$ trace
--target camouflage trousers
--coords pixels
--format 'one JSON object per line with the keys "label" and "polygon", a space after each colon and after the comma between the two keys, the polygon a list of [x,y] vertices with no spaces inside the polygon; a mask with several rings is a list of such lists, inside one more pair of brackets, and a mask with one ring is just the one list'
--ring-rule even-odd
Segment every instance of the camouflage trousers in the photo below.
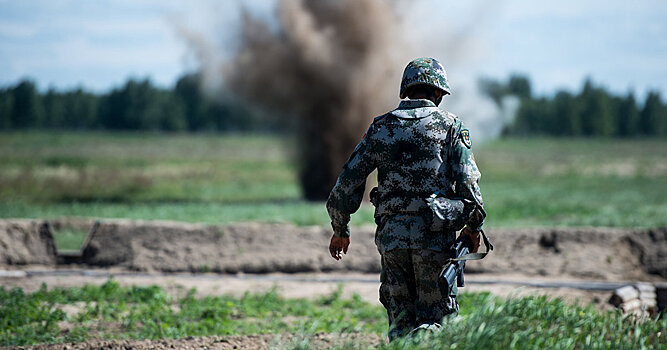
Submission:
{"label": "camouflage trousers", "polygon": [[395,249],[382,254],[381,259],[382,267],[380,293],[380,300],[387,311],[389,323],[389,339],[392,340],[405,334],[420,325],[425,324],[440,323],[445,316],[458,314],[458,304],[455,295],[443,295],[438,284],[438,275],[444,263],[449,257],[449,253],[430,250],[414,249]]}

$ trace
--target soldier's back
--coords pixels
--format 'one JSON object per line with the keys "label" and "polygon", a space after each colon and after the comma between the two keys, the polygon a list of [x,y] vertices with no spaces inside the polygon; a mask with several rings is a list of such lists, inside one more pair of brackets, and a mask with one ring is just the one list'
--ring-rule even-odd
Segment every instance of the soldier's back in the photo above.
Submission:
{"label": "soldier's back", "polygon": [[418,212],[425,207],[425,199],[434,192],[443,188],[443,163],[446,167],[448,152],[448,144],[452,135],[452,128],[457,121],[453,115],[434,106],[412,108],[399,108],[374,120],[375,133],[374,148],[377,154],[378,182],[378,214]]}

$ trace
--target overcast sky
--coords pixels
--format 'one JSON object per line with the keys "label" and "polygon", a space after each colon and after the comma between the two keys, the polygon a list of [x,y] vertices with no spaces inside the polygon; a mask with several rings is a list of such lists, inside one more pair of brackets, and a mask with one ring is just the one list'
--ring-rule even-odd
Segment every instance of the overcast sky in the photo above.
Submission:
{"label": "overcast sky", "polygon": [[[578,90],[586,76],[619,93],[632,89],[642,96],[648,89],[658,89],[665,98],[667,94],[667,0],[607,1],[578,1],[572,0],[550,1],[510,0],[496,2],[423,0],[414,12],[440,24],[461,36],[466,43],[471,43],[454,65],[454,71],[447,65],[448,57],[439,57],[450,71],[450,79],[459,75],[504,78],[514,71],[530,75],[537,92],[552,93],[558,88]],[[69,88],[79,85],[101,92],[123,83],[130,77],[148,77],[157,84],[168,87],[183,73],[197,68],[197,63],[176,28],[183,27],[214,35],[220,46],[231,47],[238,18],[238,1],[112,0],[85,1],[51,0],[0,0],[0,85],[6,86],[25,76],[34,79],[43,90],[48,87]],[[245,1],[253,12],[261,16],[269,16],[273,1]],[[417,21],[414,27],[426,25]]]}

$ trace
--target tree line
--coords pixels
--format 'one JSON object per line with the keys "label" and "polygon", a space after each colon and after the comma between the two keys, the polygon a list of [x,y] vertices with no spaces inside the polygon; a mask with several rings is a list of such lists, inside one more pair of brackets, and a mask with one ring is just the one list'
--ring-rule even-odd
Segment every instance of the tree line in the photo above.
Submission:
{"label": "tree line", "polygon": [[521,75],[513,75],[504,82],[486,79],[480,81],[480,89],[501,108],[507,108],[508,101],[507,97],[517,98],[519,103],[513,122],[506,126],[503,135],[536,135],[590,137],[598,136],[607,137],[667,137],[667,106],[662,100],[658,92],[650,91],[642,103],[638,102],[632,92],[618,97],[600,86],[596,86],[589,78],[585,81],[581,90],[577,93],[561,90],[552,96],[534,96],[529,79]]}
{"label": "tree line", "polygon": [[203,90],[200,75],[195,73],[182,76],[171,89],[157,87],[147,79],[142,80],[130,79],[123,86],[113,89],[107,93],[97,94],[78,88],[67,91],[61,91],[51,88],[44,92],[40,92],[33,81],[25,79],[12,86],[0,88],[0,130],[19,129],[107,130],[184,131],[259,131],[271,129],[271,125],[264,122],[258,113],[231,99],[214,99]]}
{"label": "tree line", "polygon": [[[210,131],[217,132],[240,131],[278,131],[283,129],[274,118],[268,118],[244,104],[229,98],[213,98],[203,90],[199,73],[183,75],[172,88],[155,87],[150,80],[129,79],[123,86],[115,88],[107,93],[96,94],[80,88],[62,92],[52,88],[40,93],[33,81],[25,79],[12,86],[0,88],[0,130],[29,129],[183,131]],[[523,75],[512,75],[505,81],[482,79],[479,85],[483,93],[494,101],[500,109],[508,108],[508,97],[519,101],[514,120],[504,128],[503,135],[508,136],[539,135],[587,137],[601,136],[606,137],[667,137],[667,107],[657,92],[651,90],[640,104],[632,92],[619,97],[587,79],[578,93],[562,90],[551,96],[537,96],[532,92],[530,80]]]}

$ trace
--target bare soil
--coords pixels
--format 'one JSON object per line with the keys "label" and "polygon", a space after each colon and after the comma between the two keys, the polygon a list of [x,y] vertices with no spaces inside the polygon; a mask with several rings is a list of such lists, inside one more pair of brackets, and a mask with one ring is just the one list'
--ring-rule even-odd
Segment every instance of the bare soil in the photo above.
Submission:
{"label": "bare soil", "polygon": [[[380,259],[374,244],[374,227],[352,228],[352,242],[348,255],[340,262],[334,261],[329,255],[327,247],[331,233],[330,229],[316,226],[301,227],[285,224],[270,224],[248,223],[229,225],[208,225],[158,221],[103,220],[95,223],[85,220],[57,220],[49,222],[30,220],[0,220],[0,265],[9,269],[28,264],[56,264],[51,227],[92,227],[80,262],[90,267],[118,268],[130,271],[153,272],[210,272],[227,274],[246,273],[259,274],[274,273],[336,272],[376,273],[380,271]],[[667,228],[646,229],[579,228],[538,228],[534,229],[492,229],[488,233],[497,249],[485,259],[468,265],[468,272],[568,278],[576,278],[615,281],[624,280],[663,280],[667,278]]]}
{"label": "bare soil", "polygon": [[206,225],[171,222],[101,221],[93,231],[90,243],[84,251],[83,263],[93,266],[117,266],[136,271],[186,272],[247,273],[345,271],[375,272],[380,270],[379,255],[373,243],[373,231],[369,229],[359,230],[357,239],[364,244],[356,245],[355,252],[344,264],[337,264],[328,254],[327,246],[331,234],[329,230],[321,227],[300,227],[283,224],[266,224],[250,223],[230,225]]}
{"label": "bare soil", "polygon": [[45,221],[33,220],[22,220],[0,220],[0,266],[7,265],[46,264],[56,264],[56,249],[49,223]]}
{"label": "bare soil", "polygon": [[[378,303],[380,261],[374,243],[374,227],[353,228],[351,249],[341,262],[336,262],[328,254],[327,246],[331,233],[329,229],[318,227],[299,227],[283,224],[264,224],[206,225],[166,222],[107,220],[96,223],[86,220],[64,220],[48,223],[36,220],[0,220],[0,285],[34,291],[43,283],[53,287],[79,286],[88,283],[104,283],[110,276],[123,285],[159,285],[175,296],[195,287],[199,295],[242,294],[247,291],[262,292],[276,287],[287,298],[310,298],[331,293],[342,285],[344,297],[356,293],[369,302]],[[600,281],[607,282],[667,282],[667,229],[541,228],[537,229],[496,229],[487,231],[496,248],[486,259],[469,263],[466,270],[468,283],[462,292],[487,291],[500,296],[521,295],[545,295],[562,298],[569,303],[593,304],[600,309],[607,309],[610,292],[559,288],[516,287],[521,281],[572,282]],[[262,349],[292,340],[289,336],[257,335],[253,336],[212,337],[149,341],[145,340],[96,340],[78,344],[43,345],[38,349],[166,349],[170,348],[197,349]],[[57,264],[51,227],[91,228],[91,234],[79,265]],[[343,341],[339,335],[322,334],[313,340],[320,349]],[[384,341],[376,337],[364,335],[371,345]]]}
{"label": "bare soil", "polygon": [[[55,344],[41,345],[30,347],[20,347],[16,349],[53,350],[95,350],[99,349],[118,350],[140,350],[149,349],[153,350],[168,349],[207,349],[211,350],[226,349],[237,349],[262,350],[272,348],[278,348],[292,344],[297,344],[305,339],[300,337],[288,334],[281,335],[257,335],[214,337],[189,337],[182,339],[138,340],[94,340],[82,343]],[[375,347],[384,341],[378,335],[353,333],[349,334],[327,334],[321,333],[307,339],[310,346],[320,349],[336,346],[340,347],[347,342]]]}

